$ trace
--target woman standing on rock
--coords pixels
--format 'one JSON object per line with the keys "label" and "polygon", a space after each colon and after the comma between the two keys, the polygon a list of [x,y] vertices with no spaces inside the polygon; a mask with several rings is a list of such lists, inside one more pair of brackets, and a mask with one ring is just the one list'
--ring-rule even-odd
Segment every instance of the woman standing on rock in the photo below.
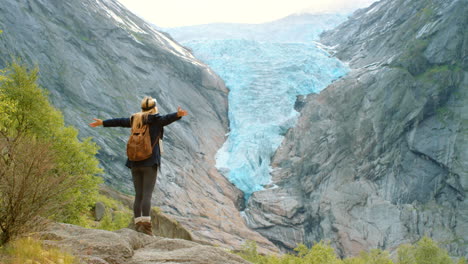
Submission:
{"label": "woman standing on rock", "polygon": [[170,124],[175,121],[188,114],[187,112],[179,107],[177,112],[165,115],[159,115],[156,103],[156,99],[147,96],[141,102],[141,107],[142,111],[134,114],[129,118],[119,118],[104,120],[94,118],[95,122],[88,124],[92,127],[97,127],[102,125],[105,127],[132,127],[132,133],[131,140],[136,131],[144,131],[141,129],[149,128],[149,136],[151,140],[151,144],[149,152],[149,157],[142,160],[133,158],[130,152],[137,152],[133,150],[129,150],[129,144],[127,147],[128,158],[126,164],[131,170],[135,190],[134,213],[134,219],[137,231],[152,235],[152,228],[150,215],[151,205],[151,198],[155,185],[157,177],[157,171],[160,166],[161,155],[162,149],[161,140],[163,133],[163,127]]}

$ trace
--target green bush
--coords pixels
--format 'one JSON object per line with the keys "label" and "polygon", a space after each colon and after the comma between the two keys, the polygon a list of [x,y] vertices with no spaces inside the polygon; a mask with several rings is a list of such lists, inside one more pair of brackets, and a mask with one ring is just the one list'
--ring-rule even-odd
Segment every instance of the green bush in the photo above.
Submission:
{"label": "green bush", "polygon": [[78,131],[72,127],[65,126],[63,115],[49,103],[46,92],[37,85],[38,69],[28,70],[26,66],[14,62],[6,68],[0,71],[0,202],[0,212],[1,244],[24,232],[32,231],[32,227],[42,227],[37,223],[41,219],[47,218],[68,223],[77,223],[81,221],[82,217],[92,206],[98,190],[98,184],[102,182],[101,178],[95,176],[102,171],[98,168],[98,161],[95,157],[98,148],[89,138],[82,141],[78,140]]}
{"label": "green bush", "polygon": [[118,230],[122,228],[128,227],[129,223],[131,222],[133,218],[133,214],[129,212],[125,211],[114,211],[112,214],[110,210],[106,210],[106,211],[103,217],[96,227],[96,228],[105,230],[112,231]]}
{"label": "green bush", "polygon": [[344,263],[347,264],[356,264],[360,263],[367,264],[393,264],[393,262],[390,258],[389,254],[387,251],[383,251],[379,249],[373,249],[368,252],[364,252],[364,251],[360,253],[359,257],[355,258],[357,262],[352,262],[353,258],[349,258],[352,260],[348,261],[345,259]]}
{"label": "green bush", "polygon": [[325,243],[321,241],[321,242],[314,244],[311,249],[307,251],[305,249],[308,247],[303,246],[303,248],[298,251],[298,248],[295,250],[299,252],[299,257],[303,257],[304,262],[301,263],[320,264],[338,264],[343,263],[337,256],[334,250],[330,245]]}
{"label": "green bush", "polygon": [[466,260],[462,258],[455,262],[449,257],[447,251],[438,247],[436,243],[429,238],[425,237],[414,245],[402,244],[397,251],[396,262],[392,261],[388,252],[377,249],[373,249],[368,252],[361,252],[359,256],[342,259],[338,258],[334,250],[330,245],[323,242],[316,243],[310,250],[307,246],[300,244],[294,249],[297,253],[296,255],[286,254],[279,256],[274,255],[264,256],[258,254],[256,242],[248,241],[242,246],[241,251],[236,253],[248,261],[257,264],[456,264],[466,264]]}
{"label": "green bush", "polygon": [[247,241],[242,247],[240,252],[236,253],[248,261],[258,264],[330,264],[342,264],[343,262],[339,259],[335,253],[334,249],[329,245],[323,242],[317,243],[310,249],[304,245],[300,244],[294,249],[298,255],[286,254],[279,256],[273,255],[265,256],[258,254],[257,249],[257,244],[253,241]]}
{"label": "green bush", "polygon": [[118,230],[122,228],[128,227],[133,218],[133,213],[131,209],[124,206],[121,202],[114,199],[98,193],[97,197],[96,202],[101,202],[106,206],[106,211],[102,220],[98,224],[95,228],[107,230],[111,231]]}
{"label": "green bush", "polygon": [[265,257],[261,255],[258,254],[257,249],[257,245],[255,241],[251,241],[249,240],[241,247],[241,251],[237,253],[239,255],[246,260],[251,262],[254,263],[266,263],[263,261]]}
{"label": "green bush", "polygon": [[427,237],[423,237],[419,242],[414,245],[410,245],[406,244],[402,245],[398,248],[398,264],[450,264],[454,263],[449,256],[447,251],[439,247],[434,241]]}
{"label": "green bush", "polygon": [[[96,197],[96,202],[100,202],[104,204],[107,208],[111,208],[114,210],[119,210],[123,208],[127,208],[122,204],[122,202],[116,200],[110,197],[106,196],[102,194],[98,194]],[[129,207],[128,210],[130,210]]]}
{"label": "green bush", "polygon": [[102,229],[104,230],[113,231],[128,227],[133,219],[133,213],[131,209],[125,206],[119,201],[101,194],[97,194],[94,198],[92,203],[95,204],[98,202],[104,203],[106,210],[103,217],[100,221],[95,221],[95,217],[94,208],[90,209],[90,211],[85,214],[82,214],[78,222],[74,224],[87,228]]}

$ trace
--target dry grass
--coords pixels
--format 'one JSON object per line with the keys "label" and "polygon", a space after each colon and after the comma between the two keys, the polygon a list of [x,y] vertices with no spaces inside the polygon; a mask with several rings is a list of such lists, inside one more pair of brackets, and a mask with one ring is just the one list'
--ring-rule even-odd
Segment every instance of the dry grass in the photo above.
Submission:
{"label": "dry grass", "polygon": [[48,248],[42,245],[41,242],[30,238],[23,238],[12,241],[6,247],[1,250],[0,255],[0,264],[78,264],[79,260],[73,256],[67,253],[63,252],[56,248]]}

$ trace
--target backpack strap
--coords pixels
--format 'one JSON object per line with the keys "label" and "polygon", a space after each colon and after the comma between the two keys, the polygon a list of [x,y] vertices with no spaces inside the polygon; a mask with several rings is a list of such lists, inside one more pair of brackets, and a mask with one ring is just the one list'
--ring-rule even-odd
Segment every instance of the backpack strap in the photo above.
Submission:
{"label": "backpack strap", "polygon": [[[152,148],[151,149],[153,150],[155,146],[155,145],[160,141],[158,140],[163,138],[163,134],[164,130],[163,127],[160,135],[160,136],[157,137],[155,141],[152,145]],[[130,118],[131,129],[131,133],[133,133],[133,125],[132,127],[133,119],[134,115],[133,114]],[[145,124],[144,126],[146,126],[148,130],[148,134],[149,132],[149,128],[150,130],[149,124]]]}
{"label": "backpack strap", "polygon": [[153,145],[152,144],[152,148],[153,150],[155,146],[159,141],[159,136],[158,136],[155,141]]}

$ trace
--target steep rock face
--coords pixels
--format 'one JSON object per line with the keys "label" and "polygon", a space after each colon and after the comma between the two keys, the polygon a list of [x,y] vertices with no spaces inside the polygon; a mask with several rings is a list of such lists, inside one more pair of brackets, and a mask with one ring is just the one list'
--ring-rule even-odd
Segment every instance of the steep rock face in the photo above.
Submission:
{"label": "steep rock face", "polygon": [[256,240],[262,246],[275,250],[271,243],[246,227],[236,207],[242,194],[214,169],[214,155],[224,141],[228,129],[227,110],[227,90],[222,80],[188,51],[166,35],[153,29],[149,24],[135,16],[114,0],[89,0],[71,1],[49,0],[2,0],[0,7],[0,29],[4,31],[0,36],[0,66],[4,66],[14,56],[20,56],[25,62],[39,65],[41,86],[49,90],[53,104],[64,112],[66,123],[76,126],[83,137],[92,136],[101,148],[99,157],[106,172],[103,176],[108,184],[126,192],[132,192],[133,188],[130,172],[125,166],[125,146],[129,130],[116,128],[91,128],[87,125],[95,117],[101,118],[126,117],[139,110],[139,102],[144,95],[150,95],[158,99],[160,112],[164,114],[174,112],[180,104],[191,114],[166,128],[164,140],[165,144],[162,171],[159,175],[153,203],[191,230],[196,239],[237,247],[247,239]]}
{"label": "steep rock face", "polygon": [[322,239],[330,241],[342,255],[355,255],[360,251],[377,247],[392,250],[402,243],[413,242],[426,235],[440,242],[454,255],[467,256],[468,230],[468,203],[466,199],[468,188],[468,34],[468,0],[442,1],[389,1],[383,0],[355,13],[348,21],[322,36],[322,43],[333,47],[331,51],[340,59],[349,62],[352,70],[347,76],[335,82],[317,95],[306,97],[297,126],[288,131],[285,139],[273,158],[273,182],[277,187],[254,193],[245,212],[248,224],[283,248],[290,249],[300,242],[311,243]]}

